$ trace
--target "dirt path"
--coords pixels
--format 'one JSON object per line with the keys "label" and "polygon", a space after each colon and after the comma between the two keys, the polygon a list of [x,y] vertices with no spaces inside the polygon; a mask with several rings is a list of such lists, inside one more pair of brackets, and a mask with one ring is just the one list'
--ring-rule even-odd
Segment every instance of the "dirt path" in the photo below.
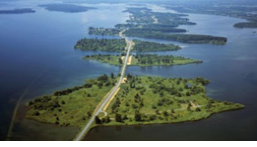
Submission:
{"label": "dirt path", "polygon": [[120,86],[115,92],[111,98],[107,103],[103,109],[103,112],[105,112],[112,101],[113,100],[120,89]]}
{"label": "dirt path", "polygon": [[131,65],[132,61],[132,56],[130,56],[128,60],[127,65]]}

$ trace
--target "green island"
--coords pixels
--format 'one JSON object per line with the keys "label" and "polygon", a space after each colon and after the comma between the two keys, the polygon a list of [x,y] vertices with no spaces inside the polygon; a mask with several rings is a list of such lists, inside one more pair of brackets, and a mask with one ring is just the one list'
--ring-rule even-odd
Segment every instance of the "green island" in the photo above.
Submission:
{"label": "green island", "polygon": [[227,40],[227,38],[223,37],[218,37],[207,35],[186,34],[172,34],[156,32],[151,31],[147,31],[139,29],[130,29],[125,32],[126,36],[135,37],[140,37],[154,39],[159,39],[172,41],[176,41],[184,43],[198,43],[196,44],[208,43],[216,45],[222,45],[226,44]]}
{"label": "green island", "polygon": [[[125,39],[86,39],[86,38],[78,41],[74,47],[75,49],[79,49],[85,51],[102,51],[115,52],[119,52],[124,51],[125,47],[126,47],[126,43]],[[171,44],[164,44],[151,42],[138,40],[133,40],[133,41],[135,44],[133,50],[137,52],[150,51],[172,51],[182,49],[179,46]]]}
{"label": "green island", "polygon": [[106,125],[123,125],[146,124],[168,123],[172,123],[188,121],[193,121],[202,119],[206,118],[215,113],[231,110],[240,109],[245,107],[241,104],[224,101],[214,100],[206,96],[206,91],[204,87],[210,82],[207,80],[202,78],[188,79],[176,78],[144,77],[133,76],[128,74],[126,82],[121,86],[121,90],[117,94],[111,104],[107,110],[107,116],[100,115],[98,120],[97,118],[95,123]]}
{"label": "green island", "polygon": [[[143,66],[165,66],[178,65],[189,64],[198,63],[202,63],[202,61],[200,60],[196,60],[179,56],[177,57],[170,55],[161,56],[152,54],[136,54],[138,55],[134,55],[130,56],[129,60],[128,65]],[[103,55],[100,54],[96,55],[86,56],[82,59],[87,60],[92,60],[113,65],[117,65],[121,66],[123,65],[125,56],[115,55]]]}
{"label": "green island", "polygon": [[88,120],[92,115],[93,112],[97,106],[104,97],[113,87],[117,81],[113,74],[110,76],[104,75],[99,77],[96,79],[90,79],[85,82],[87,83],[82,86],[67,89],[55,92],[54,94],[41,97],[28,102],[26,105],[28,109],[26,116],[26,118],[33,119],[41,122],[48,123],[56,124],[62,126],[76,126],[81,127],[86,124]]}
{"label": "green island", "polygon": [[[179,122],[200,120],[208,117],[212,114],[230,110],[234,110],[244,108],[241,104],[211,99],[206,96],[206,91],[204,87],[209,81],[200,77],[193,79],[171,78],[136,76],[128,74],[115,97],[107,108],[106,113],[101,113],[95,117],[95,125],[128,125],[145,124],[168,123],[174,123]],[[56,91],[54,94],[41,97],[28,102],[26,105],[28,109],[26,116],[28,118],[47,123],[51,123],[62,126],[76,126],[80,128],[88,122],[98,104],[114,85],[117,80],[115,76],[112,73],[110,76],[104,75],[94,79],[87,80],[85,85],[68,89],[61,91]]]}
{"label": "green island", "polygon": [[257,22],[240,22],[242,23],[238,23],[234,25],[234,27],[239,28],[257,28]]}
{"label": "green island", "polygon": [[92,7],[78,6],[80,5],[68,4],[43,4],[41,5],[37,5],[40,7],[44,7],[46,10],[51,11],[63,12],[68,13],[74,13],[85,12],[92,9],[96,9]]}
{"label": "green island", "polygon": [[129,8],[124,12],[129,12],[131,15],[129,20],[127,20],[127,24],[119,24],[115,25],[115,28],[96,28],[90,27],[89,34],[102,35],[118,35],[119,31],[124,29],[127,30],[123,33],[127,36],[132,37],[137,37],[155,39],[159,39],[171,41],[176,41],[184,43],[205,44],[223,45],[227,43],[227,38],[207,35],[193,34],[181,34],[187,30],[178,28],[181,25],[196,25],[194,22],[190,22],[188,18],[183,18],[188,15],[182,14],[164,13],[156,12],[152,12],[152,10],[147,8]]}
{"label": "green island", "polygon": [[4,10],[0,10],[0,14],[20,14],[31,13],[35,13],[36,11],[30,8],[23,8],[21,9]]}
{"label": "green island", "polygon": [[150,52],[159,51],[173,51],[181,49],[181,47],[176,45],[171,44],[155,43],[156,42],[143,41],[136,39],[133,40],[133,41],[135,44],[133,50],[137,52],[145,52],[152,51]]}
{"label": "green island", "polygon": [[88,30],[88,34],[91,35],[96,35],[107,36],[111,36],[118,35],[120,31],[120,30],[112,28],[99,28],[89,27]]}
{"label": "green island", "polygon": [[126,46],[126,42],[125,39],[89,39],[86,38],[79,40],[74,47],[75,49],[79,49],[85,51],[107,51],[109,52],[122,51],[124,50]]}
{"label": "green island", "polygon": [[239,28],[257,28],[257,18],[256,7],[248,6],[243,4],[240,6],[233,5],[221,3],[222,2],[211,2],[203,4],[204,3],[198,3],[196,2],[189,5],[177,6],[166,6],[166,8],[171,9],[177,11],[181,13],[188,13],[205,14],[216,15],[233,17],[237,18],[241,18],[250,21],[248,22],[244,22],[236,23],[234,26],[234,27]]}

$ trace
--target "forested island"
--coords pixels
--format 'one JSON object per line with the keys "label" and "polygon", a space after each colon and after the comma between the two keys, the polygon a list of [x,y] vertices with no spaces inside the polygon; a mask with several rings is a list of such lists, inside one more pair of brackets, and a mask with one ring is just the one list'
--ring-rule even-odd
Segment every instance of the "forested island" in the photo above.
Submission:
{"label": "forested island", "polygon": [[253,6],[251,7],[243,5],[239,6],[221,3],[205,3],[207,4],[199,3],[195,3],[189,5],[185,4],[182,6],[166,6],[166,8],[171,9],[177,11],[181,13],[188,13],[207,14],[215,15],[228,16],[238,18],[240,18],[248,20],[250,22],[244,22],[236,23],[234,26],[234,27],[239,28],[257,28],[257,18],[256,7]]}
{"label": "forested island", "polygon": [[173,44],[168,44],[158,43],[146,41],[142,41],[137,39],[134,39],[133,41],[135,44],[133,50],[137,52],[147,52],[152,51],[150,52],[157,51],[173,51],[181,49],[181,47]]}
{"label": "forested island", "polygon": [[[85,51],[100,51],[117,52],[124,51],[125,47],[126,47],[126,43],[125,39],[89,39],[86,38],[79,40],[74,47],[75,49],[79,49]],[[136,40],[136,39],[132,41],[135,43],[135,44],[133,48],[133,51],[140,52],[160,51],[173,51],[181,49],[181,47],[176,45],[170,44],[157,43],[146,41]]]}
{"label": "forested island", "polygon": [[31,13],[35,13],[36,11],[30,8],[23,8],[21,9],[4,10],[0,10],[0,14],[20,14]]}
{"label": "forested island", "polygon": [[257,28],[257,22],[240,22],[242,23],[238,23],[234,25],[234,27],[239,28]]}
{"label": "forested island", "polygon": [[[101,114],[95,118],[95,123],[99,125],[123,125],[144,124],[167,123],[171,123],[197,120],[206,118],[215,113],[244,108],[241,104],[224,101],[214,100],[206,96],[204,86],[208,84],[208,80],[201,78],[190,79],[174,78],[148,77],[141,77],[128,74],[125,79],[124,83],[107,110],[107,115]],[[99,103],[115,84],[117,81],[115,76],[112,73],[110,76],[106,75],[101,76],[96,79],[90,79],[82,86],[72,88],[55,92],[54,94],[41,97],[28,102],[26,105],[28,110],[26,117],[32,119],[42,122],[51,123],[62,126],[76,126],[81,127],[86,124],[89,119],[92,115],[95,109]]]}
{"label": "forested island", "polygon": [[76,5],[70,4],[42,4],[44,5],[39,5],[40,7],[44,7],[46,10],[51,11],[63,12],[72,13],[85,12],[91,9],[96,9],[92,7],[88,7]]}
{"label": "forested island", "polygon": [[119,35],[117,34],[121,31],[120,30],[112,28],[99,28],[89,27],[88,32],[90,35],[99,35],[106,36],[110,36]]}
{"label": "forested island", "polygon": [[112,35],[110,36],[117,35],[122,29],[126,30],[124,34],[130,37],[137,37],[155,39],[159,39],[172,41],[176,41],[184,43],[191,43],[200,44],[204,43],[206,44],[223,45],[227,43],[227,38],[207,35],[193,34],[182,34],[188,30],[177,28],[181,25],[196,25],[194,22],[190,22],[188,18],[183,18],[188,15],[182,14],[166,13],[154,12],[147,8],[129,8],[124,12],[128,12],[131,14],[128,21],[127,19],[127,24],[119,24],[115,25],[115,28],[99,28],[89,27],[89,34],[102,35],[102,36],[107,35]]}
{"label": "forested island", "polygon": [[79,40],[74,47],[75,49],[79,49],[85,51],[103,51],[112,52],[121,51],[125,50],[126,44],[126,43],[125,39],[89,39],[86,38]]}
{"label": "forested island", "polygon": [[184,43],[198,43],[196,44],[208,43],[216,45],[222,45],[226,44],[227,40],[227,38],[223,37],[218,37],[207,35],[186,34],[167,34],[156,32],[147,32],[143,30],[139,29],[130,29],[124,33],[128,36],[135,37],[140,37],[154,39],[160,39],[165,40],[176,41]]}
{"label": "forested island", "polygon": [[[129,57],[129,60],[128,65],[143,66],[165,66],[178,65],[189,64],[198,63],[202,63],[202,61],[200,60],[196,60],[179,56],[175,57],[171,55],[161,56],[156,55],[152,54],[136,54],[138,55],[133,55]],[[104,55],[98,54],[100,55],[93,55],[89,56],[89,55],[84,57],[83,59],[86,60],[92,60],[113,65],[117,65],[122,66],[124,62],[125,56],[115,55]]]}

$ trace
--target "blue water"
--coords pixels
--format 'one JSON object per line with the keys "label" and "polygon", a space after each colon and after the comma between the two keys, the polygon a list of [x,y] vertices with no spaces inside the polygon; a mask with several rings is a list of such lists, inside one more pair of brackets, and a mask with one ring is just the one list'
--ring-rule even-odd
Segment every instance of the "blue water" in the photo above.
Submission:
{"label": "blue water", "polygon": [[140,126],[108,127],[98,127],[90,132],[84,140],[183,140],[256,140],[257,132],[257,118],[256,114],[257,108],[257,66],[257,34],[253,33],[257,29],[237,29],[232,27],[235,23],[245,21],[243,20],[221,16],[205,15],[190,14],[189,19],[199,25],[193,26],[181,26],[189,31],[188,33],[221,36],[228,37],[228,42],[225,46],[187,44],[150,39],[144,39],[142,40],[166,43],[174,43],[185,47],[179,51],[167,52],[152,52],[155,54],[165,55],[169,54],[183,56],[203,60],[205,63],[177,66],[151,67],[144,67],[130,66],[127,71],[133,74],[140,75],[145,75],[169,77],[179,77],[192,78],[200,76],[208,79],[212,82],[207,87],[207,95],[215,99],[224,100],[245,104],[246,108],[242,110],[227,112],[216,114],[207,119],[195,122],[175,124]]}
{"label": "blue water", "polygon": [[[36,6],[47,2],[22,1],[6,3],[0,6],[1,9],[8,8],[8,9],[24,7],[32,8],[38,12],[33,14],[11,15],[0,15],[0,114],[1,118],[0,125],[0,140],[5,140],[14,107],[19,98],[24,95],[22,103],[30,99],[51,93],[56,90],[83,84],[86,79],[93,78],[105,73],[108,74],[112,72],[117,74],[120,70],[119,67],[95,62],[84,61],[81,59],[84,55],[94,53],[92,52],[87,53],[74,50],[73,47],[77,40],[84,37],[101,37],[99,36],[87,36],[87,29],[89,26],[100,27],[112,27],[118,23],[124,23],[129,14],[121,12],[125,9],[125,5],[121,4],[111,5],[107,4],[85,5],[99,8],[81,13],[73,13],[51,12]],[[93,130],[87,135],[86,140],[256,140],[257,133],[257,117],[255,113],[257,109],[257,70],[256,66],[257,62],[257,34],[253,34],[254,29],[239,29],[233,28],[233,23],[245,21],[240,19],[218,16],[189,14],[189,19],[199,25],[194,26],[180,26],[186,29],[191,33],[211,35],[228,37],[228,43],[224,46],[186,44],[168,41],[152,40],[151,41],[166,43],[173,43],[185,47],[179,51],[167,52],[153,52],[157,54],[169,54],[183,56],[203,60],[204,64],[195,64],[179,66],[161,67],[141,67],[131,66],[126,71],[138,75],[146,75],[170,77],[180,77],[193,78],[198,76],[202,76],[211,80],[211,84],[207,86],[207,92],[209,96],[215,99],[226,100],[243,103],[247,107],[242,110],[235,111],[216,114],[208,119],[190,123],[172,124],[164,125],[117,127],[99,127]],[[76,134],[77,128],[63,128],[48,124],[44,124],[18,117],[13,132],[13,140],[69,140]],[[156,11],[166,11],[165,9],[149,5]]]}
{"label": "blue water", "polygon": [[[113,73],[118,74],[120,68],[117,66],[111,66],[107,64],[102,64],[95,62],[83,61],[82,57],[87,54],[93,54],[74,50],[73,47],[77,40],[86,37],[101,37],[99,36],[88,36],[87,32],[88,26],[101,27],[113,27],[118,23],[124,23],[127,18],[127,13],[121,13],[125,8],[118,5],[95,5],[97,9],[82,13],[73,13],[51,12],[37,6],[38,3],[32,3],[19,2],[15,3],[10,3],[6,6],[0,8],[3,9],[26,7],[32,8],[37,11],[35,14],[0,15],[0,78],[0,113],[1,117],[0,126],[0,140],[4,140],[8,129],[14,107],[18,99],[24,94],[23,103],[30,99],[54,92],[56,90],[83,84],[86,79],[97,77],[105,73],[108,74]],[[17,135],[26,135],[21,132]],[[109,16],[115,16],[110,19]]]}

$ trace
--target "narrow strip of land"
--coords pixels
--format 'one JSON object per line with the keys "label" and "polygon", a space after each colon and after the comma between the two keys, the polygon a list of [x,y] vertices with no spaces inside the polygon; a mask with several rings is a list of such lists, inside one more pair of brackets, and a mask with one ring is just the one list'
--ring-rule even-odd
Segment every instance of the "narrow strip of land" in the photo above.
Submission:
{"label": "narrow strip of land", "polygon": [[120,73],[120,77],[118,82],[107,97],[103,102],[101,105],[92,116],[86,125],[83,129],[74,140],[77,141],[83,140],[82,139],[87,131],[91,128],[90,127],[94,121],[95,117],[101,112],[102,112],[103,108],[108,104],[110,100],[119,88],[123,80],[123,76],[124,76],[127,65],[128,59],[130,54],[130,50],[131,50],[133,44],[132,41],[127,39],[123,34],[125,31],[126,30],[122,30],[119,34],[120,37],[126,39],[127,47],[126,45],[127,52],[126,54],[125,61],[122,68]]}

